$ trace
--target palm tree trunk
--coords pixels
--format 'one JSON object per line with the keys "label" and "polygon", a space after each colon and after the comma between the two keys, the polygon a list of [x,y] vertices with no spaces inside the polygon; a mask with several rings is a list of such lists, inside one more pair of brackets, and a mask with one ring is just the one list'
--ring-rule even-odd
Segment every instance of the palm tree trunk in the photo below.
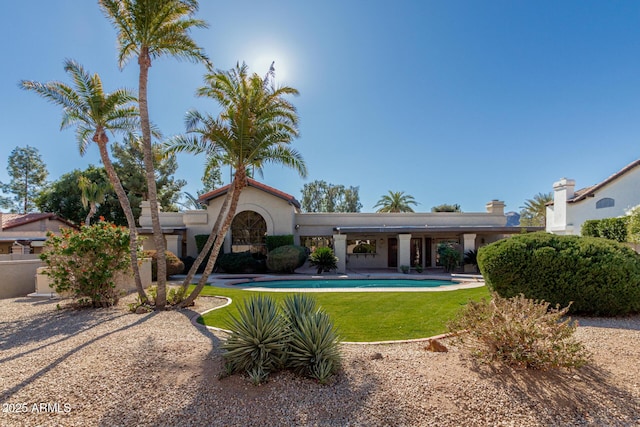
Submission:
{"label": "palm tree trunk", "polygon": [[[217,231],[212,251],[204,271],[195,289],[181,305],[183,307],[190,305],[199,294],[207,282],[209,275],[212,271],[216,261],[225,237],[232,223],[237,207],[242,189],[246,186],[246,177],[245,168],[236,168],[236,174],[231,186],[232,193],[230,198],[231,200],[229,209],[225,216],[222,210],[217,218],[225,217],[221,227]],[[216,231],[213,229],[212,234]]]}
{"label": "palm tree trunk", "polygon": [[[219,235],[218,231],[223,220],[228,214],[228,208],[235,192],[233,185],[230,185],[215,223],[205,244],[195,261],[181,287],[186,291],[192,280],[195,273],[214,244],[219,239]],[[194,290],[180,305],[180,307],[185,307],[191,304],[200,293],[204,285],[201,286],[200,283],[207,283],[200,281]],[[213,264],[214,266],[220,251],[221,244],[216,252],[212,251],[209,260],[213,257],[214,259]],[[224,240],[224,234],[221,239]]]}
{"label": "palm tree trunk", "polygon": [[148,299],[142,284],[141,279],[137,255],[138,249],[138,239],[135,220],[130,204],[129,200],[118,176],[110,160],[107,148],[106,141],[96,141],[99,148],[102,161],[110,181],[115,191],[128,223],[129,233],[129,240],[131,263],[132,270],[134,275],[135,285],[141,302],[145,303]]}
{"label": "palm tree trunk", "polygon": [[160,310],[164,310],[166,303],[166,257],[165,253],[166,247],[162,230],[160,223],[158,206],[154,164],[152,148],[150,124],[148,108],[147,95],[148,72],[151,65],[151,61],[147,47],[143,45],[138,60],[140,69],[139,78],[139,106],[141,121],[143,144],[143,154],[147,184],[148,198],[152,222],[153,234],[154,242],[157,253],[157,287],[156,308]]}
{"label": "palm tree trunk", "polygon": [[85,225],[89,226],[90,224],[91,218],[95,215],[97,211],[97,207],[95,202],[90,202],[90,209],[85,220]]}

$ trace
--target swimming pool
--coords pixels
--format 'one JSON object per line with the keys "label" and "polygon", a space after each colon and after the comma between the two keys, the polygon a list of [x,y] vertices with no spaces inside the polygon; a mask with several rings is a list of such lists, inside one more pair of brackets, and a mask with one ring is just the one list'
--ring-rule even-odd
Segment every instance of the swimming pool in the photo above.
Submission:
{"label": "swimming pool", "polygon": [[336,279],[330,280],[324,279],[306,279],[304,280],[285,280],[263,281],[255,281],[235,283],[236,286],[282,289],[294,288],[301,289],[345,288],[431,288],[455,285],[459,284],[459,282],[448,280],[422,279],[423,280],[401,279]]}

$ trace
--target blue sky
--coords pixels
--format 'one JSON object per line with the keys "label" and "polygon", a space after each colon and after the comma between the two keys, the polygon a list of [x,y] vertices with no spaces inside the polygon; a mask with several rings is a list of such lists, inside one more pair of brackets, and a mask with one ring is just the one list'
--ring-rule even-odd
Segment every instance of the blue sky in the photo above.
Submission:
{"label": "blue sky", "polygon": [[[306,160],[310,174],[306,180],[279,166],[266,166],[261,181],[298,197],[305,182],[322,179],[334,184],[359,187],[364,212],[370,212],[379,198],[390,190],[413,194],[423,212],[440,203],[458,203],[466,212],[481,211],[490,199],[505,200],[508,210],[516,210],[537,193],[551,191],[552,183],[563,177],[575,178],[579,187],[595,184],[640,157],[640,1],[527,1],[329,0],[320,2],[235,0],[231,2],[202,1],[198,17],[208,21],[211,28],[193,31],[193,37],[206,51],[218,69],[229,69],[238,61],[246,61],[252,71],[264,74],[274,59],[278,82],[298,88],[301,94],[294,102],[301,116],[301,137],[293,143]],[[117,68],[115,32],[92,0],[37,0],[4,3],[0,39],[3,65],[0,69],[0,181],[8,182],[7,157],[16,146],[37,146],[53,180],[71,170],[101,163],[96,146],[80,157],[72,130],[59,132],[60,110],[34,94],[17,89],[19,80],[69,80],[61,67],[65,58],[72,58],[101,75],[107,92],[121,86],[137,89],[137,64],[134,60],[121,71]],[[183,114],[191,108],[217,113],[214,102],[193,96],[201,84],[204,66],[167,58],[154,62],[150,72],[149,97],[151,117],[167,137],[184,131]],[[185,190],[194,193],[201,187],[202,158],[181,154],[177,176],[189,182]]]}

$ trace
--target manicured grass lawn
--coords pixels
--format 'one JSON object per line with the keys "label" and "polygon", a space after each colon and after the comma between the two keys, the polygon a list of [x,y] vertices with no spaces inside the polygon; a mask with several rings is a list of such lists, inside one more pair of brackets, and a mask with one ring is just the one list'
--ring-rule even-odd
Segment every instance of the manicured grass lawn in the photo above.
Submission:
{"label": "manicured grass lawn", "polygon": [[[462,306],[470,300],[479,300],[490,296],[485,286],[479,288],[441,292],[340,292],[312,293],[319,305],[328,312],[338,328],[343,341],[377,341],[422,338],[432,336],[446,332],[446,324]],[[230,297],[234,301],[230,306],[210,312],[203,316],[205,325],[227,328],[227,320],[230,313],[236,314],[238,305],[245,299],[259,292],[205,286],[201,295]],[[281,302],[289,293],[278,292],[263,292]]]}

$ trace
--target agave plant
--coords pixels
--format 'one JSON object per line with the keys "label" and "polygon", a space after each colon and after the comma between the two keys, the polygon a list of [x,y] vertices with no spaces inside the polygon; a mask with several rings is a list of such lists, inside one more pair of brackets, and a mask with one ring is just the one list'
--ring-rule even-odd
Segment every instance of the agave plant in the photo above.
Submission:
{"label": "agave plant", "polygon": [[254,384],[263,382],[270,372],[280,369],[285,365],[287,346],[290,333],[285,320],[278,312],[277,304],[273,298],[266,296],[258,295],[247,300],[239,309],[239,317],[231,316],[228,327],[232,331],[231,335],[222,346],[227,365],[228,372],[246,372]]}
{"label": "agave plant", "polygon": [[283,303],[283,312],[286,319],[289,323],[290,327],[295,328],[299,327],[299,320],[317,311],[317,304],[315,299],[307,293],[298,293],[286,297]]}
{"label": "agave plant", "polygon": [[332,374],[336,372],[340,365],[339,339],[337,331],[328,314],[322,311],[316,311],[297,318],[295,324],[291,329],[292,334],[289,343],[287,363],[287,367],[291,368],[296,373],[316,379],[322,384],[326,383]]}

